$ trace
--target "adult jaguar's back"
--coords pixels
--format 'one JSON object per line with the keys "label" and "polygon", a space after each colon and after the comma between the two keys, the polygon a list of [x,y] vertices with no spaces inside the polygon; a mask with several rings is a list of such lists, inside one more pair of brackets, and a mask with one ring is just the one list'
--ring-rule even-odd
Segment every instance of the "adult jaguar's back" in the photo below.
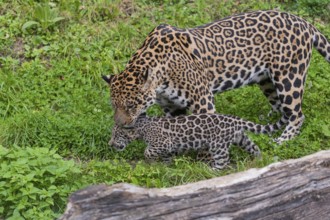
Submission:
{"label": "adult jaguar's back", "polygon": [[313,44],[317,49],[330,62],[330,45],[326,38],[312,25],[300,18],[284,12],[270,11],[259,11],[232,16],[203,26],[190,29],[181,29],[167,25],[159,25],[150,33],[140,49],[133,56],[121,74],[103,78],[110,84],[112,104],[115,109],[115,122],[119,125],[131,126],[139,115],[145,112],[148,106],[158,102],[170,116],[184,113],[188,109],[195,113],[215,113],[213,94],[245,85],[258,83],[261,89],[271,103],[273,111],[278,111],[282,113],[282,121],[287,121],[287,125],[278,142],[290,139],[298,134],[304,118],[301,108],[306,73],[309,66]]}

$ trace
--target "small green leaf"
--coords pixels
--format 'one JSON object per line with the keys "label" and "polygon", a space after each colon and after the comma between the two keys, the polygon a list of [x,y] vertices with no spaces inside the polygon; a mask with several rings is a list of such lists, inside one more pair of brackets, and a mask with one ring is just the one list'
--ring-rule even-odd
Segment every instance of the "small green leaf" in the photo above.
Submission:
{"label": "small green leaf", "polygon": [[65,17],[57,17],[53,19],[52,22],[55,23],[65,19]]}
{"label": "small green leaf", "polygon": [[138,185],[139,183],[138,179],[134,177],[131,177],[131,180],[133,184]]}
{"label": "small green leaf", "polygon": [[34,26],[38,26],[41,24],[39,22],[33,21],[29,21],[25,23],[24,24],[22,27],[22,31],[25,32],[26,30],[27,29],[28,29]]}
{"label": "small green leaf", "polygon": [[329,125],[324,124],[323,126],[322,124],[322,132],[325,136],[330,137],[330,130]]}

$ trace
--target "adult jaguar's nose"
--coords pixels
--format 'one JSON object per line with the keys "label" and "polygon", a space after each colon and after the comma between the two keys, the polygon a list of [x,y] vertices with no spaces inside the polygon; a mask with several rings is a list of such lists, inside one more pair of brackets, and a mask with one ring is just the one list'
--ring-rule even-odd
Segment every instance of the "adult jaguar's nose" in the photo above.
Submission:
{"label": "adult jaguar's nose", "polygon": [[131,121],[129,116],[125,113],[124,114],[123,110],[116,110],[114,116],[114,120],[117,125],[121,126],[125,126],[129,125],[130,121]]}

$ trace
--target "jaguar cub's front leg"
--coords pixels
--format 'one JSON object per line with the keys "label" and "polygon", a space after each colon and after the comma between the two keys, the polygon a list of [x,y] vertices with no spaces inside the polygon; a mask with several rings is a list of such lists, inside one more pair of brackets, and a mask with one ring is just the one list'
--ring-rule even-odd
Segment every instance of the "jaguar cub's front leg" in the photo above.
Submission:
{"label": "jaguar cub's front leg", "polygon": [[212,154],[208,151],[210,150],[202,150],[197,152],[197,156],[196,158],[197,160],[207,164],[213,159]]}
{"label": "jaguar cub's front leg", "polygon": [[215,170],[219,170],[224,168],[228,165],[230,160],[229,155],[229,150],[230,144],[229,142],[226,142],[222,143],[211,143],[210,145],[209,152],[212,156],[212,158],[210,162],[209,160],[209,165]]}
{"label": "jaguar cub's front leg", "polygon": [[166,141],[164,143],[158,146],[152,146],[148,145],[144,152],[145,159],[150,162],[154,162],[160,160],[167,164],[170,164],[172,161],[172,159],[175,154],[172,149],[174,149],[173,148],[172,144],[171,144]]}

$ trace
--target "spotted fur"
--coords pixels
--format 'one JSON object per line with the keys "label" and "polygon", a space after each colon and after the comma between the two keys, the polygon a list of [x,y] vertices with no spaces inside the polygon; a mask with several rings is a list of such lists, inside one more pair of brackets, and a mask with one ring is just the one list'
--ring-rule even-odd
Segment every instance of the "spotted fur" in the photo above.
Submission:
{"label": "spotted fur", "polygon": [[142,46],[133,56],[122,73],[103,78],[110,84],[112,104],[115,110],[114,118],[117,125],[130,126],[134,124],[139,115],[145,112],[150,105],[157,103],[161,105],[166,113],[172,116],[185,114],[187,109],[194,113],[215,113],[214,94],[246,85],[257,84],[268,99],[272,107],[272,111],[281,112],[282,120],[287,122],[286,128],[276,141],[280,143],[297,135],[304,120],[302,109],[302,101],[307,70],[310,64],[313,45],[330,63],[330,44],[323,34],[318,31],[313,25],[294,15],[285,12],[271,11],[257,11],[231,16],[221,20],[198,27],[189,29],[182,29],[164,24],[157,27],[149,34]]}
{"label": "spotted fur", "polygon": [[260,151],[257,145],[253,143],[245,133],[245,130],[259,134],[260,133],[269,134],[280,128],[284,123],[281,121],[273,125],[261,125],[238,118],[234,116],[214,114],[206,114],[208,113],[185,116],[179,116],[172,118],[167,117],[157,118],[139,117],[133,128],[126,128],[115,125],[112,131],[112,137],[108,144],[118,150],[123,150],[131,141],[139,139],[145,141],[148,145],[144,154],[147,160],[154,160],[161,159],[166,162],[170,162],[173,156],[180,154],[192,149],[198,151],[198,159],[208,163],[215,169],[221,169],[229,163],[229,148],[231,144],[237,145],[251,154],[255,156],[260,156]]}

